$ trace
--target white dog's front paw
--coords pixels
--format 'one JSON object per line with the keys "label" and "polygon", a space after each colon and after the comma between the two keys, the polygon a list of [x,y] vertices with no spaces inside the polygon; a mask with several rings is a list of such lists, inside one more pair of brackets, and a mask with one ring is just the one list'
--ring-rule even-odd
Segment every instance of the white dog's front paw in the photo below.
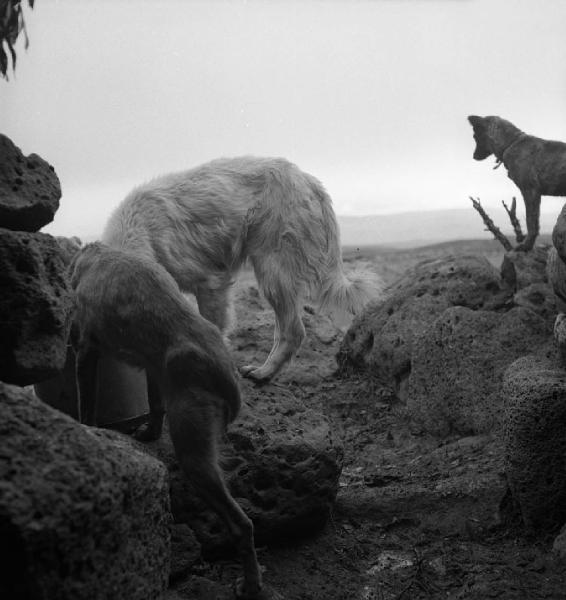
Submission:
{"label": "white dog's front paw", "polygon": [[240,368],[240,372],[242,376],[251,379],[255,381],[264,383],[268,381],[273,376],[269,369],[267,369],[263,366],[259,367],[252,365],[247,365]]}

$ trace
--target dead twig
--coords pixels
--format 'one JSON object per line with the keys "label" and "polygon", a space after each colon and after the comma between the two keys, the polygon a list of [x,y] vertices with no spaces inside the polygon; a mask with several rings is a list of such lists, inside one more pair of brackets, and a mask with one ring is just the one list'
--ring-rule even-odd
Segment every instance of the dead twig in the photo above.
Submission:
{"label": "dead twig", "polygon": [[504,200],[502,202],[511,222],[515,235],[517,242],[520,243],[525,239],[525,235],[522,230],[521,225],[518,218],[516,214],[516,199],[514,196],[512,199],[511,208],[508,207]]}
{"label": "dead twig", "polygon": [[469,197],[473,204],[474,209],[479,213],[488,231],[489,231],[494,235],[495,239],[499,241],[507,252],[513,249],[512,245],[509,240],[494,223],[493,221],[485,211],[481,205],[481,204],[478,198],[477,200],[470,196]]}

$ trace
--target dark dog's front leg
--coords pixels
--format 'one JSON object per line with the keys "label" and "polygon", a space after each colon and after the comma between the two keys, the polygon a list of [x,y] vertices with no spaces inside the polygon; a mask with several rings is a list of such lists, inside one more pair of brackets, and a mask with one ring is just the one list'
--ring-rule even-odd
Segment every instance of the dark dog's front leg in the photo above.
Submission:
{"label": "dark dog's front leg", "polygon": [[92,426],[96,425],[97,393],[97,368],[99,356],[98,349],[91,345],[79,345],[76,357],[76,375],[78,394],[78,415],[79,421],[88,425]]}
{"label": "dark dog's front leg", "polygon": [[134,436],[137,440],[146,442],[158,439],[161,436],[164,416],[165,412],[160,390],[158,385],[153,377],[146,373],[147,391],[149,407],[149,421],[141,426],[135,431]]}
{"label": "dark dog's front leg", "polygon": [[537,190],[531,189],[522,191],[525,205],[526,213],[527,234],[523,242],[517,245],[515,249],[521,251],[528,251],[532,249],[540,229],[540,213],[541,195]]}

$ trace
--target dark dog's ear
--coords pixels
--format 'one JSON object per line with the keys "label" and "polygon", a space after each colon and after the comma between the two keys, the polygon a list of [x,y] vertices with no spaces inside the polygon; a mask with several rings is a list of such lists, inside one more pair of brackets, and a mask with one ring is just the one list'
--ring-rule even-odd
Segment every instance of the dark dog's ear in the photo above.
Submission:
{"label": "dark dog's ear", "polygon": [[473,128],[473,135],[476,142],[476,147],[473,154],[473,158],[476,160],[482,160],[490,156],[493,152],[492,142],[491,141],[489,131],[489,126],[491,117],[482,117],[471,115],[467,118]]}
{"label": "dark dog's ear", "polygon": [[77,285],[78,281],[84,270],[85,265],[84,265],[86,257],[92,257],[92,255],[98,255],[103,247],[103,245],[99,242],[93,242],[83,246],[81,245],[77,247],[67,267],[67,272],[72,288],[75,289]]}
{"label": "dark dog's ear", "polygon": [[479,116],[471,115],[467,117],[470,124],[471,124],[475,131],[476,128],[480,130],[484,129],[485,127],[484,122],[484,118]]}

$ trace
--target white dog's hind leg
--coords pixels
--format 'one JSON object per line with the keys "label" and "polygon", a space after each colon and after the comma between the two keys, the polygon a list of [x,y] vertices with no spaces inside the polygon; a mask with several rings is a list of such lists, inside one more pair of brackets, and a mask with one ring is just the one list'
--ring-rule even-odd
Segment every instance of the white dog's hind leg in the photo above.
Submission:
{"label": "white dog's hind leg", "polygon": [[300,347],[306,335],[304,326],[300,317],[299,293],[293,282],[293,278],[287,276],[279,260],[271,260],[264,257],[260,260],[252,259],[257,279],[267,300],[275,312],[274,344],[263,366],[248,365],[239,369],[243,375],[257,381],[266,381],[274,377],[293,357]]}
{"label": "white dog's hind leg", "polygon": [[207,282],[196,289],[195,295],[197,300],[199,312],[203,317],[217,326],[223,334],[229,328],[231,319],[229,310],[231,286],[231,278],[221,281],[220,283],[212,282]]}

